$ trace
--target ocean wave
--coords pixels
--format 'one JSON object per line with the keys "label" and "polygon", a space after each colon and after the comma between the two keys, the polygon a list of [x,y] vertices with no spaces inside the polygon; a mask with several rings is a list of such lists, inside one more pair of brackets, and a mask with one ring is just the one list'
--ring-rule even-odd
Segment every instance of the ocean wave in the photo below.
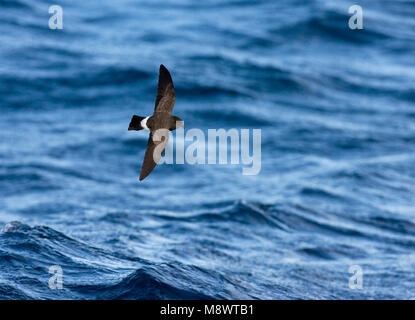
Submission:
{"label": "ocean wave", "polygon": [[[158,270],[154,267],[145,268],[139,269],[125,277],[117,284],[100,288],[95,286],[80,288],[75,289],[79,292],[86,290],[91,290],[97,293],[97,299],[142,299],[164,299],[177,300],[184,299],[188,300],[195,299],[213,299],[211,297],[194,290],[183,288],[183,275],[185,268],[178,274],[176,268],[165,268],[168,270]],[[177,279],[174,275],[178,275]],[[175,270],[176,272],[172,274]]]}
{"label": "ocean wave", "polygon": [[[89,282],[90,277],[107,275],[123,269],[121,266],[117,271],[116,267],[120,259],[100,249],[95,248],[71,238],[51,228],[44,226],[38,226],[32,227],[15,221],[4,225],[0,231],[1,257],[0,269],[4,280],[14,284],[15,289],[0,296],[3,299],[12,299],[17,296],[21,298],[37,299],[63,298],[75,297],[70,289],[72,284],[78,281],[76,275],[80,276],[84,275],[84,281]],[[48,288],[48,280],[51,276],[48,268],[59,264],[69,279],[68,289],[61,292],[55,292]],[[38,286],[38,290],[33,289]],[[129,263],[125,260],[124,264]]]}
{"label": "ocean wave", "polygon": [[292,25],[285,25],[279,28],[270,30],[270,34],[277,35],[282,35],[288,39],[301,39],[307,41],[313,40],[318,41],[327,41],[328,39],[353,44],[357,43],[362,44],[371,44],[377,41],[390,39],[388,35],[372,29],[363,29],[361,33],[352,32],[351,33],[347,23],[350,17],[345,10],[342,14],[338,11],[325,9],[323,12],[316,11],[316,14],[308,16]]}
{"label": "ocean wave", "polygon": [[7,8],[11,8],[28,9],[32,9],[31,5],[27,2],[29,1],[17,0],[5,0],[3,1],[2,2],[2,7]]}
{"label": "ocean wave", "polygon": [[[210,295],[203,292],[208,287],[213,292],[215,278],[221,275],[197,267],[177,264],[150,264],[143,260],[131,259],[122,255],[109,252],[91,246],[73,239],[51,228],[43,226],[37,226],[33,227],[14,221],[3,226],[0,231],[1,257],[0,269],[3,275],[3,280],[14,284],[10,291],[0,290],[0,299],[31,299],[70,298],[82,299],[86,297],[98,299],[204,299],[225,298],[230,296]],[[48,288],[49,266],[59,265],[64,273],[64,290],[53,291]],[[198,284],[194,284],[194,279],[203,280]],[[13,267],[13,274],[7,271]],[[141,267],[131,272],[137,265]],[[120,274],[125,274],[119,281]],[[33,291],[33,287],[40,288]]]}

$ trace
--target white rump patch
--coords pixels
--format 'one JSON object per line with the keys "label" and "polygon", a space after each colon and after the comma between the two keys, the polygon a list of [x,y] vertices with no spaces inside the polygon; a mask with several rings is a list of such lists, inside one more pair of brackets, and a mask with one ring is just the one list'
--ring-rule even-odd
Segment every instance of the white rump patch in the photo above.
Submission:
{"label": "white rump patch", "polygon": [[150,131],[146,124],[148,119],[150,118],[148,117],[144,118],[143,121],[142,119],[140,123],[142,128],[146,130]]}

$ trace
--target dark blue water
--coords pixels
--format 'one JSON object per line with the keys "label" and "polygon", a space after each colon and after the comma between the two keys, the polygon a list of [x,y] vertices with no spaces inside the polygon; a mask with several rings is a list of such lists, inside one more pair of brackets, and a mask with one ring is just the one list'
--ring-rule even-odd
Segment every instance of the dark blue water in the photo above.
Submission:
{"label": "dark blue water", "polygon": [[[246,1],[242,0],[168,1],[98,1],[62,0],[64,30],[48,30],[50,1],[2,0],[0,14],[0,225],[0,299],[165,299],[201,298],[250,299],[409,299],[415,297],[415,3],[411,1],[358,1],[363,8],[364,30],[348,29],[350,1]],[[159,63],[165,64],[172,73],[176,89],[175,114],[184,119],[186,128],[262,128],[262,170],[258,176],[243,176],[239,165],[159,165],[145,181],[137,182],[147,140],[147,133],[126,131],[132,114],[147,115],[153,111]],[[63,290],[51,290],[48,285],[51,265],[60,265],[63,271]],[[363,272],[363,289],[349,288],[349,266],[359,265]]]}

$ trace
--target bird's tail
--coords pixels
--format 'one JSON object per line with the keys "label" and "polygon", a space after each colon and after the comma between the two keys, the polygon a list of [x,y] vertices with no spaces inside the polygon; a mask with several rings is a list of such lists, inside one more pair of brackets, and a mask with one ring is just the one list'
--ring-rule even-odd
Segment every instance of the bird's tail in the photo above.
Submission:
{"label": "bird's tail", "polygon": [[136,130],[138,131],[144,129],[141,125],[141,121],[146,118],[144,117],[138,116],[134,114],[131,120],[129,125],[128,130]]}

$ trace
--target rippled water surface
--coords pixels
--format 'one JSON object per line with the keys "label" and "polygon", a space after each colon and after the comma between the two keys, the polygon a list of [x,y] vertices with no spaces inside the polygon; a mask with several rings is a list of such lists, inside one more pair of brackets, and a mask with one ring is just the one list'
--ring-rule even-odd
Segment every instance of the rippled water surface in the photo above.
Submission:
{"label": "rippled water surface", "polygon": [[[0,177],[0,299],[192,299],[196,298],[255,299],[413,299],[415,287],[415,170],[415,6],[413,1],[363,2],[364,30],[348,29],[350,1],[143,1],[59,1],[64,13],[64,30],[48,30],[49,2],[41,0],[1,1],[0,20]],[[258,176],[243,176],[239,165],[159,165],[144,182],[137,180],[147,141],[147,133],[126,131],[132,114],[152,114],[159,63],[168,66],[176,86],[176,114],[185,120],[186,128],[262,128],[262,170]],[[59,264],[63,271],[63,290],[50,290],[48,267]],[[349,266],[358,265],[363,269],[363,289],[349,289]]]}

